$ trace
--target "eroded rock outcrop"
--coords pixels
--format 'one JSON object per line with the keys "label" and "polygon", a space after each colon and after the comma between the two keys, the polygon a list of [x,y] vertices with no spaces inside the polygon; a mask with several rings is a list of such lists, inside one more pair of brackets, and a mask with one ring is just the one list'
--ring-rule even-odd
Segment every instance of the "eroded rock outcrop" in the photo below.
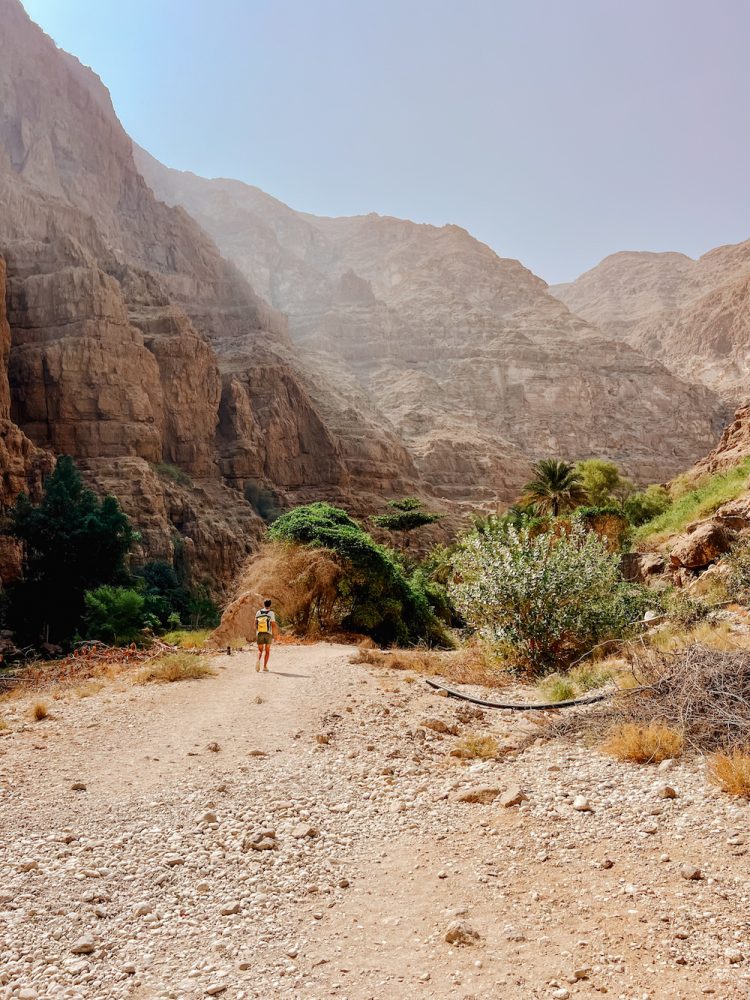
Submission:
{"label": "eroded rock outcrop", "polygon": [[744,243],[716,248],[695,261],[683,254],[630,252],[613,254],[571,283],[553,286],[551,291],[573,311],[594,323],[608,335],[625,341],[648,356],[657,359],[680,376],[706,385],[734,404],[746,397],[749,372],[747,360],[750,349],[750,240]]}

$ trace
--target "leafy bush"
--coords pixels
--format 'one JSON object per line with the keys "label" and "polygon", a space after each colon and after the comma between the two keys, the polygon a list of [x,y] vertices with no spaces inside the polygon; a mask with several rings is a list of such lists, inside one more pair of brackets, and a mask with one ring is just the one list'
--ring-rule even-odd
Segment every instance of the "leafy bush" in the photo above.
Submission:
{"label": "leafy bush", "polygon": [[622,475],[614,463],[601,459],[589,459],[576,462],[575,470],[590,504],[600,507],[610,506],[613,500],[622,500],[635,490],[633,483]]}
{"label": "leafy bush", "polygon": [[689,484],[679,480],[674,484],[672,492],[673,500],[672,505],[660,515],[642,525],[635,534],[637,540],[649,539],[652,543],[681,531],[691,522],[711,514],[723,504],[736,498],[743,492],[750,470],[750,456],[737,465],[725,471],[702,477],[697,483]]}
{"label": "leafy bush", "polygon": [[746,539],[739,542],[725,558],[724,562],[728,569],[728,573],[724,582],[727,592],[732,599],[742,604],[750,604],[750,544]]}
{"label": "leafy bush", "polygon": [[671,505],[672,501],[668,491],[664,486],[657,484],[651,484],[643,491],[634,493],[627,498],[624,503],[624,511],[629,521],[633,526],[637,527],[658,517],[666,512]]}
{"label": "leafy bush", "polygon": [[150,623],[146,611],[146,599],[143,594],[131,588],[104,585],[85,593],[86,611],[84,617],[88,638],[93,638],[115,645],[125,645],[136,641],[141,637],[142,631]]}
{"label": "leafy bush", "polygon": [[680,590],[672,590],[663,599],[666,614],[670,620],[684,629],[688,629],[707,618],[711,614],[712,608],[708,603],[699,597],[694,597]]}
{"label": "leafy bush", "polygon": [[191,597],[189,590],[182,584],[173,566],[164,561],[151,561],[134,570],[136,581],[141,585],[145,599],[145,609],[147,613],[157,619],[161,628],[178,628],[188,619]]}
{"label": "leafy bush", "polygon": [[344,511],[325,503],[315,503],[293,509],[280,517],[268,530],[272,540],[305,545],[328,550],[344,561],[345,572],[338,586],[339,599],[346,608],[341,620],[343,628],[370,635],[380,644],[426,642],[432,644],[446,643],[446,638],[418,581],[407,578],[393,551],[376,543],[368,533]]}
{"label": "leafy bush", "polygon": [[157,463],[154,467],[156,472],[163,477],[171,480],[179,485],[188,486],[192,485],[192,481],[189,475],[177,466],[169,463]]}
{"label": "leafy bush", "polygon": [[647,603],[642,589],[623,583],[619,573],[619,559],[598,536],[575,525],[568,533],[534,535],[527,529],[506,528],[505,532],[486,535],[471,532],[460,545],[454,563],[457,581],[450,589],[456,608],[487,642],[509,653],[520,664],[537,673],[561,667],[602,640],[627,635],[634,620],[641,617]]}
{"label": "leafy bush", "polygon": [[283,511],[276,495],[267,485],[252,479],[245,484],[244,493],[245,498],[259,516],[268,524],[272,523],[280,516]]}
{"label": "leafy bush", "polygon": [[35,642],[42,638],[63,643],[79,630],[85,608],[84,593],[101,585],[125,579],[124,559],[132,544],[134,536],[128,519],[113,496],[107,496],[101,501],[85,486],[72,459],[63,455],[45,483],[43,498],[39,506],[34,506],[24,494],[20,495],[10,515],[10,532],[22,541],[24,548],[23,576],[10,593],[9,622],[22,642]]}

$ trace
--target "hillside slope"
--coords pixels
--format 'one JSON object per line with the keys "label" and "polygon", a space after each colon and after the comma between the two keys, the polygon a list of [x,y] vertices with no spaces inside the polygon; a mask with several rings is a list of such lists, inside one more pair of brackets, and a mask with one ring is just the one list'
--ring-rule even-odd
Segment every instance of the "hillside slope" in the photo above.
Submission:
{"label": "hillside slope", "polygon": [[681,254],[628,252],[613,254],[571,283],[552,286],[550,291],[575,312],[600,327],[608,336],[625,341],[648,356],[657,359],[680,377],[703,383],[732,403],[745,399],[750,368],[750,240],[741,244],[719,247],[695,260]]}

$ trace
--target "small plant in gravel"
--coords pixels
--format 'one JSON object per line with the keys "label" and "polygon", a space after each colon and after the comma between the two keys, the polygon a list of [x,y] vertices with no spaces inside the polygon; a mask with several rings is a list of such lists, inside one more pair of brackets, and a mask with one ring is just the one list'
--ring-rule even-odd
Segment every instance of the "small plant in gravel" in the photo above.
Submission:
{"label": "small plant in gravel", "polygon": [[47,704],[42,701],[37,701],[32,705],[31,712],[32,718],[36,721],[43,721],[49,717],[49,710]]}
{"label": "small plant in gravel", "polygon": [[721,752],[711,755],[708,761],[708,772],[710,780],[729,794],[750,799],[750,748],[746,747],[727,753]]}
{"label": "small plant in gravel", "polygon": [[173,653],[160,658],[144,666],[134,677],[137,684],[160,683],[170,683],[188,680],[201,679],[215,675],[216,672],[205,657],[188,653]]}
{"label": "small plant in gravel", "polygon": [[575,698],[578,693],[578,689],[571,679],[557,674],[549,676],[539,683],[538,687],[543,697],[550,702],[563,702]]}
{"label": "small plant in gravel", "polygon": [[458,741],[454,749],[454,756],[458,756],[464,759],[479,759],[488,760],[497,758],[499,750],[499,745],[495,737],[488,734],[473,733],[468,734]]}
{"label": "small plant in gravel", "polygon": [[9,730],[10,726],[5,719],[0,718],[0,732],[4,732]]}
{"label": "small plant in gravel", "polygon": [[678,757],[682,752],[684,739],[682,735],[677,729],[659,722],[652,722],[646,725],[640,725],[636,723],[624,723],[615,727],[602,745],[603,751],[623,761],[638,763],[659,763],[665,759]]}

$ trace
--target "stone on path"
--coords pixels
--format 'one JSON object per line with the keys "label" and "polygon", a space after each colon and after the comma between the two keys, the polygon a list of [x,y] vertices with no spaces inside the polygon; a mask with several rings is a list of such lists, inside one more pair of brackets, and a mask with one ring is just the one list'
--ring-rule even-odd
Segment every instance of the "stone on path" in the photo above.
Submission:
{"label": "stone on path", "polygon": [[480,937],[479,933],[469,924],[465,921],[461,920],[454,920],[449,925],[445,934],[445,941],[450,944],[469,945],[474,944]]}

